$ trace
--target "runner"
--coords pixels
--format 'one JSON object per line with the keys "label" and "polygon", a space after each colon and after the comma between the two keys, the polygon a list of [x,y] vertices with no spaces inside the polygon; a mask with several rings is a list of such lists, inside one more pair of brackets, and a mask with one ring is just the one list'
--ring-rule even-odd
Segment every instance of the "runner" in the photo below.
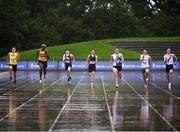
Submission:
{"label": "runner", "polygon": [[38,59],[38,64],[40,68],[39,74],[40,76],[40,81],[38,82],[42,83],[42,75],[44,72],[44,79],[45,79],[47,71],[47,62],[49,58],[49,57],[48,53],[46,49],[46,45],[44,44],[42,44],[40,49],[38,49],[36,57],[37,61]]}
{"label": "runner", "polygon": [[168,83],[168,87],[171,88],[171,82],[173,71],[173,65],[176,65],[177,59],[177,57],[175,56],[176,55],[171,53],[171,49],[167,49],[167,52],[164,56],[164,62],[166,65],[166,71]]}
{"label": "runner", "polygon": [[114,54],[111,55],[110,62],[112,63],[113,61],[113,69],[114,77],[116,85],[116,88],[120,87],[119,86],[119,81],[118,81],[120,77],[121,80],[122,74],[122,63],[124,62],[124,58],[122,52],[121,54],[119,48],[115,48],[114,50]]}
{"label": "runner", "polygon": [[65,65],[65,69],[67,73],[68,81],[69,83],[71,79],[72,80],[71,74],[72,66],[72,62],[74,61],[74,57],[73,54],[70,53],[69,49],[67,49],[66,48],[65,53],[63,56],[63,60]]}
{"label": "runner", "polygon": [[149,56],[147,50],[143,50],[143,54],[140,56],[140,60],[142,64],[142,73],[145,84],[145,87],[147,87],[148,83],[148,78],[150,65],[151,59],[150,54]]}
{"label": "runner", "polygon": [[12,47],[11,52],[8,53],[8,56],[7,60],[9,65],[10,79],[11,81],[12,79],[12,73],[14,77],[14,84],[16,84],[16,79],[17,67],[17,63],[20,59],[19,53],[17,51],[15,47]]}
{"label": "runner", "polygon": [[93,87],[94,83],[96,69],[97,57],[97,55],[95,55],[95,50],[93,49],[91,49],[91,54],[87,57],[87,61],[89,74],[91,78],[91,87]]}

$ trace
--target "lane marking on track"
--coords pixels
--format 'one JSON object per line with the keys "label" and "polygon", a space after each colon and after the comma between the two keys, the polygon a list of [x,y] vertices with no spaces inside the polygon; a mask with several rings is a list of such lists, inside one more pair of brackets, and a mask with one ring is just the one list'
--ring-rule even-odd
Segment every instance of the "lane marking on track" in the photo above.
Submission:
{"label": "lane marking on track", "polygon": [[[0,82],[0,86],[6,84],[11,83],[9,82],[14,82],[12,80],[8,80],[8,81],[1,83]],[[17,81],[26,77],[25,74],[24,76],[17,78],[16,81]]]}
{"label": "lane marking on track", "polygon": [[24,84],[25,85],[19,86],[18,87],[14,89],[1,94],[0,96],[4,96],[10,93],[22,88],[29,85],[30,84],[32,84],[38,81],[39,80],[33,80],[32,82]]}
{"label": "lane marking on track", "polygon": [[[174,98],[180,100],[180,97],[176,96],[170,92],[162,88],[156,84],[152,82],[149,81],[150,84],[157,88],[161,90],[167,94],[168,94]],[[143,79],[136,75],[139,79],[143,80]]]}
{"label": "lane marking on track", "polygon": [[100,73],[101,75],[101,79],[103,87],[104,94],[107,107],[108,111],[108,113],[110,121],[111,127],[113,132],[115,132],[115,129],[113,123],[114,125],[113,120],[111,113],[110,107],[108,102],[107,95],[104,83],[104,80],[102,76],[102,73]]}
{"label": "lane marking on track", "polygon": [[8,75],[9,72],[5,71],[7,72],[0,72],[0,78],[9,77],[9,73]]}
{"label": "lane marking on track", "polygon": [[[0,119],[0,121],[2,121],[10,115],[21,108],[22,107],[35,98],[39,95],[40,95],[39,91],[38,94],[35,95],[19,106],[11,111],[11,112],[7,114],[3,117]],[[46,91],[47,89],[55,84],[59,81],[65,78],[64,77],[63,75],[62,77],[57,80],[49,85],[50,86],[45,87],[42,92]]]}
{"label": "lane marking on track", "polygon": [[83,78],[85,74],[85,72],[84,72],[80,79],[78,83],[75,87],[70,96],[66,102],[63,106],[56,118],[49,129],[48,132],[51,132],[56,124],[58,120],[62,114],[69,102],[71,98],[74,94],[76,90]]}
{"label": "lane marking on track", "polygon": [[154,83],[150,82],[149,81],[150,84],[163,91],[176,99],[180,100],[180,97],[178,97],[171,93],[166,90],[163,89]]}
{"label": "lane marking on track", "polygon": [[166,119],[162,114],[157,111],[159,110],[157,110],[152,106],[154,105],[152,105],[140,94],[136,91],[134,87],[130,84],[123,78],[122,80],[129,86],[130,89],[131,87],[132,92],[133,90],[135,94],[141,98],[144,102],[148,104],[149,107],[153,110],[154,110],[154,111],[161,119],[165,121],[168,126],[169,124],[169,126],[173,131],[177,131],[175,127],[167,120]]}

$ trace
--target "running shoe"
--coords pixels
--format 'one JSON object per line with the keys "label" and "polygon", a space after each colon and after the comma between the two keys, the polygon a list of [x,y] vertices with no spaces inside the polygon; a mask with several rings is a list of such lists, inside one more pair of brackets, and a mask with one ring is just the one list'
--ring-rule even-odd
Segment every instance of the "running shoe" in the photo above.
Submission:
{"label": "running shoe", "polygon": [[169,83],[168,86],[169,89],[171,89],[171,83]]}
{"label": "running shoe", "polygon": [[93,87],[93,83],[91,83],[91,89]]}
{"label": "running shoe", "polygon": [[14,84],[16,84],[16,80],[14,80]]}
{"label": "running shoe", "polygon": [[71,78],[72,79],[70,75],[68,78],[68,82],[70,82]]}
{"label": "running shoe", "polygon": [[149,86],[146,84],[144,84],[144,87],[147,88]]}
{"label": "running shoe", "polygon": [[116,88],[120,87],[118,86],[120,85],[116,84]]}

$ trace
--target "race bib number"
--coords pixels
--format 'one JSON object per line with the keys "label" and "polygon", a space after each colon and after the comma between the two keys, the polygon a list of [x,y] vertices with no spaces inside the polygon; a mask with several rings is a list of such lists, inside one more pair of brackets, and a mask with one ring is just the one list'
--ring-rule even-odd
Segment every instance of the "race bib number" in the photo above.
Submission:
{"label": "race bib number", "polygon": [[90,61],[90,64],[95,64],[95,61]]}
{"label": "race bib number", "polygon": [[65,63],[70,63],[70,60],[66,60]]}
{"label": "race bib number", "polygon": [[46,61],[46,57],[40,57],[40,60],[45,61]]}

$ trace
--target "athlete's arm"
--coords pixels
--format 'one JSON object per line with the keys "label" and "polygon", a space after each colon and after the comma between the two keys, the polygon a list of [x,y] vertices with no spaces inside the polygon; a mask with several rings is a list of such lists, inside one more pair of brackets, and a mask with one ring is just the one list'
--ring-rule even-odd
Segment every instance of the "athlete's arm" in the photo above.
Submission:
{"label": "athlete's arm", "polygon": [[63,56],[63,61],[65,61],[65,53]]}
{"label": "athlete's arm", "polygon": [[149,63],[151,66],[152,63],[152,59],[150,55],[149,57]]}
{"label": "athlete's arm", "polygon": [[177,61],[177,58],[175,54],[173,56],[175,59],[175,65]]}
{"label": "athlete's arm", "polygon": [[151,64],[152,60],[151,56],[149,56],[149,57],[149,61]]}
{"label": "athlete's arm", "polygon": [[98,59],[98,56],[96,54],[96,59],[95,63],[97,63]]}
{"label": "athlete's arm", "polygon": [[20,55],[18,51],[17,52],[17,60],[20,61]]}
{"label": "athlete's arm", "polygon": [[36,54],[36,61],[38,61],[39,51],[39,49]]}
{"label": "athlete's arm", "polygon": [[89,58],[90,56],[88,54],[87,60],[87,64],[89,64]]}
{"label": "athlete's arm", "polygon": [[111,55],[110,59],[109,63],[110,61],[109,66],[111,69],[113,62],[113,55]]}
{"label": "athlete's arm", "polygon": [[8,52],[7,61],[8,65],[9,64],[10,58],[10,54]]}
{"label": "athlete's arm", "polygon": [[49,59],[49,55],[47,51],[45,51],[48,61]]}
{"label": "athlete's arm", "polygon": [[73,54],[71,54],[72,60],[72,62],[75,62],[75,59]]}
{"label": "athlete's arm", "polygon": [[164,62],[166,65],[167,62],[166,55],[164,55]]}
{"label": "athlete's arm", "polygon": [[140,61],[142,62],[144,58],[143,55],[140,55]]}
{"label": "athlete's arm", "polygon": [[121,63],[125,62],[124,61],[124,58],[122,54],[122,58]]}
{"label": "athlete's arm", "polygon": [[112,64],[113,60],[113,56],[111,54],[110,60],[110,64]]}

